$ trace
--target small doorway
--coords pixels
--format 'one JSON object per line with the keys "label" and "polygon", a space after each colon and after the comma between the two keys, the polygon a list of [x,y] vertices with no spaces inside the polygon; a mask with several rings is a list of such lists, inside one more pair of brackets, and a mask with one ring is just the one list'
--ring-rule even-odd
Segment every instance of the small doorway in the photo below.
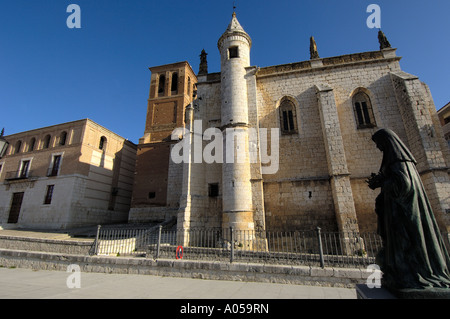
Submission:
{"label": "small doorway", "polygon": [[9,214],[8,223],[17,223],[19,218],[19,214],[20,212],[24,194],[24,192],[19,192],[21,193],[13,193],[13,196],[10,210]]}

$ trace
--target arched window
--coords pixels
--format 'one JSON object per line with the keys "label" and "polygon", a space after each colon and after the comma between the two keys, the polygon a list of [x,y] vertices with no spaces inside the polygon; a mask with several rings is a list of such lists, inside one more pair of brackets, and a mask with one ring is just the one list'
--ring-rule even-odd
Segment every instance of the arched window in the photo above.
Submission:
{"label": "arched window", "polygon": [[358,129],[371,128],[376,126],[375,120],[373,112],[372,104],[368,95],[364,92],[360,91],[353,96],[353,103],[354,111]]}
{"label": "arched window", "polygon": [[67,134],[67,132],[65,131],[63,131],[60,136],[59,144],[62,146],[66,144]]}
{"label": "arched window", "polygon": [[20,141],[17,141],[15,145],[14,154],[18,154],[20,151],[22,145],[22,141],[18,140]]}
{"label": "arched window", "polygon": [[42,149],[46,149],[49,148],[50,144],[51,135],[50,137],[50,135],[46,135],[43,141]]}
{"label": "arched window", "polygon": [[281,102],[279,107],[280,113],[280,124],[281,130],[283,134],[293,134],[297,132],[296,116],[295,105],[290,99],[286,98],[284,98]]}
{"label": "arched window", "polygon": [[177,74],[176,72],[172,74],[171,91],[171,93],[175,95],[176,93],[177,95],[178,87],[178,72]]}
{"label": "arched window", "polygon": [[107,140],[105,136],[102,136],[100,139],[99,145],[99,149],[102,150],[106,150],[106,148]]}
{"label": "arched window", "polygon": [[30,152],[34,150],[35,146],[36,139],[33,137],[30,141],[28,148],[28,152]]}
{"label": "arched window", "polygon": [[160,96],[164,95],[165,85],[165,75],[161,74],[159,77],[158,93]]}

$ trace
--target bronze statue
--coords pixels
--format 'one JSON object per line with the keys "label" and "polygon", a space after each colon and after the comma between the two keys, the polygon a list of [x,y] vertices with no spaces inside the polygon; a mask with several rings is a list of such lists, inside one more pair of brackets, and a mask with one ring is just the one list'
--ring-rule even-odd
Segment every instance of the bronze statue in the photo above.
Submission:
{"label": "bronze statue", "polygon": [[418,172],[416,168],[416,161],[410,151],[393,131],[386,129],[381,129],[374,134],[372,139],[383,153],[383,158],[379,174],[373,174],[367,181],[371,189],[381,188],[381,192],[376,201],[376,213],[378,217],[378,232],[383,241],[383,249],[377,254],[377,262],[383,273],[382,285],[393,292],[422,291],[439,291],[441,297],[448,298],[450,291],[450,260]]}

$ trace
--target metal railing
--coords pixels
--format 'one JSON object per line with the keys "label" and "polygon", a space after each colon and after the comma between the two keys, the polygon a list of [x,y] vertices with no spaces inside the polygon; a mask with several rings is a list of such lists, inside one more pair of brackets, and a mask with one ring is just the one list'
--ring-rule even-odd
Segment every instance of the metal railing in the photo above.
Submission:
{"label": "metal railing", "polygon": [[9,181],[12,180],[27,179],[33,177],[33,171],[29,170],[17,170],[15,171],[10,171],[6,172],[5,176],[5,180]]}
{"label": "metal railing", "polygon": [[158,237],[157,231],[165,227],[169,227],[176,223],[176,219],[170,219],[159,225],[144,225],[138,226],[132,225],[110,226],[104,226],[98,225],[97,229],[96,238],[92,250],[92,254],[103,255],[114,255],[118,256],[123,255],[129,255],[144,254],[148,246],[157,242],[161,242],[162,236]]}
{"label": "metal railing", "polygon": [[235,262],[235,261],[279,264],[352,267],[364,267],[375,262],[375,257],[382,245],[381,238],[375,233],[354,233],[322,232],[319,228],[311,231],[278,232],[264,231],[242,231],[216,228],[210,229],[168,230],[158,226],[150,228],[99,228],[96,239],[94,252],[99,255],[109,255],[118,256],[131,255],[152,258],[203,260]]}

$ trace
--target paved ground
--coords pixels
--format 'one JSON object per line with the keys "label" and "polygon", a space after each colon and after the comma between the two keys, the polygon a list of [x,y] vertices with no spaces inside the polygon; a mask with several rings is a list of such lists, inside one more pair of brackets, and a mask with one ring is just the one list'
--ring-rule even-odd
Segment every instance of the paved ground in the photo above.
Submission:
{"label": "paved ground", "polygon": [[[69,277],[74,278],[74,274],[60,271],[54,271],[0,268],[0,299],[231,299],[356,299],[356,293],[355,289],[319,287],[292,285],[242,282],[207,280],[139,275],[127,275],[96,273],[80,273],[80,288],[68,288],[67,281]],[[69,232],[3,229],[0,228],[0,235],[67,240],[93,240],[85,238],[79,238],[73,236],[74,231]],[[85,232],[84,228],[75,232]]]}
{"label": "paved ground", "polygon": [[[258,283],[207,280],[137,275],[126,275],[95,273],[79,273],[79,282],[75,277],[75,273],[70,273],[59,271],[53,271],[0,268],[0,299],[9,299],[121,299],[356,299],[356,293],[354,289],[319,287],[293,285]],[[75,285],[78,281],[81,288],[68,288],[67,283],[69,277],[69,284]]]}

